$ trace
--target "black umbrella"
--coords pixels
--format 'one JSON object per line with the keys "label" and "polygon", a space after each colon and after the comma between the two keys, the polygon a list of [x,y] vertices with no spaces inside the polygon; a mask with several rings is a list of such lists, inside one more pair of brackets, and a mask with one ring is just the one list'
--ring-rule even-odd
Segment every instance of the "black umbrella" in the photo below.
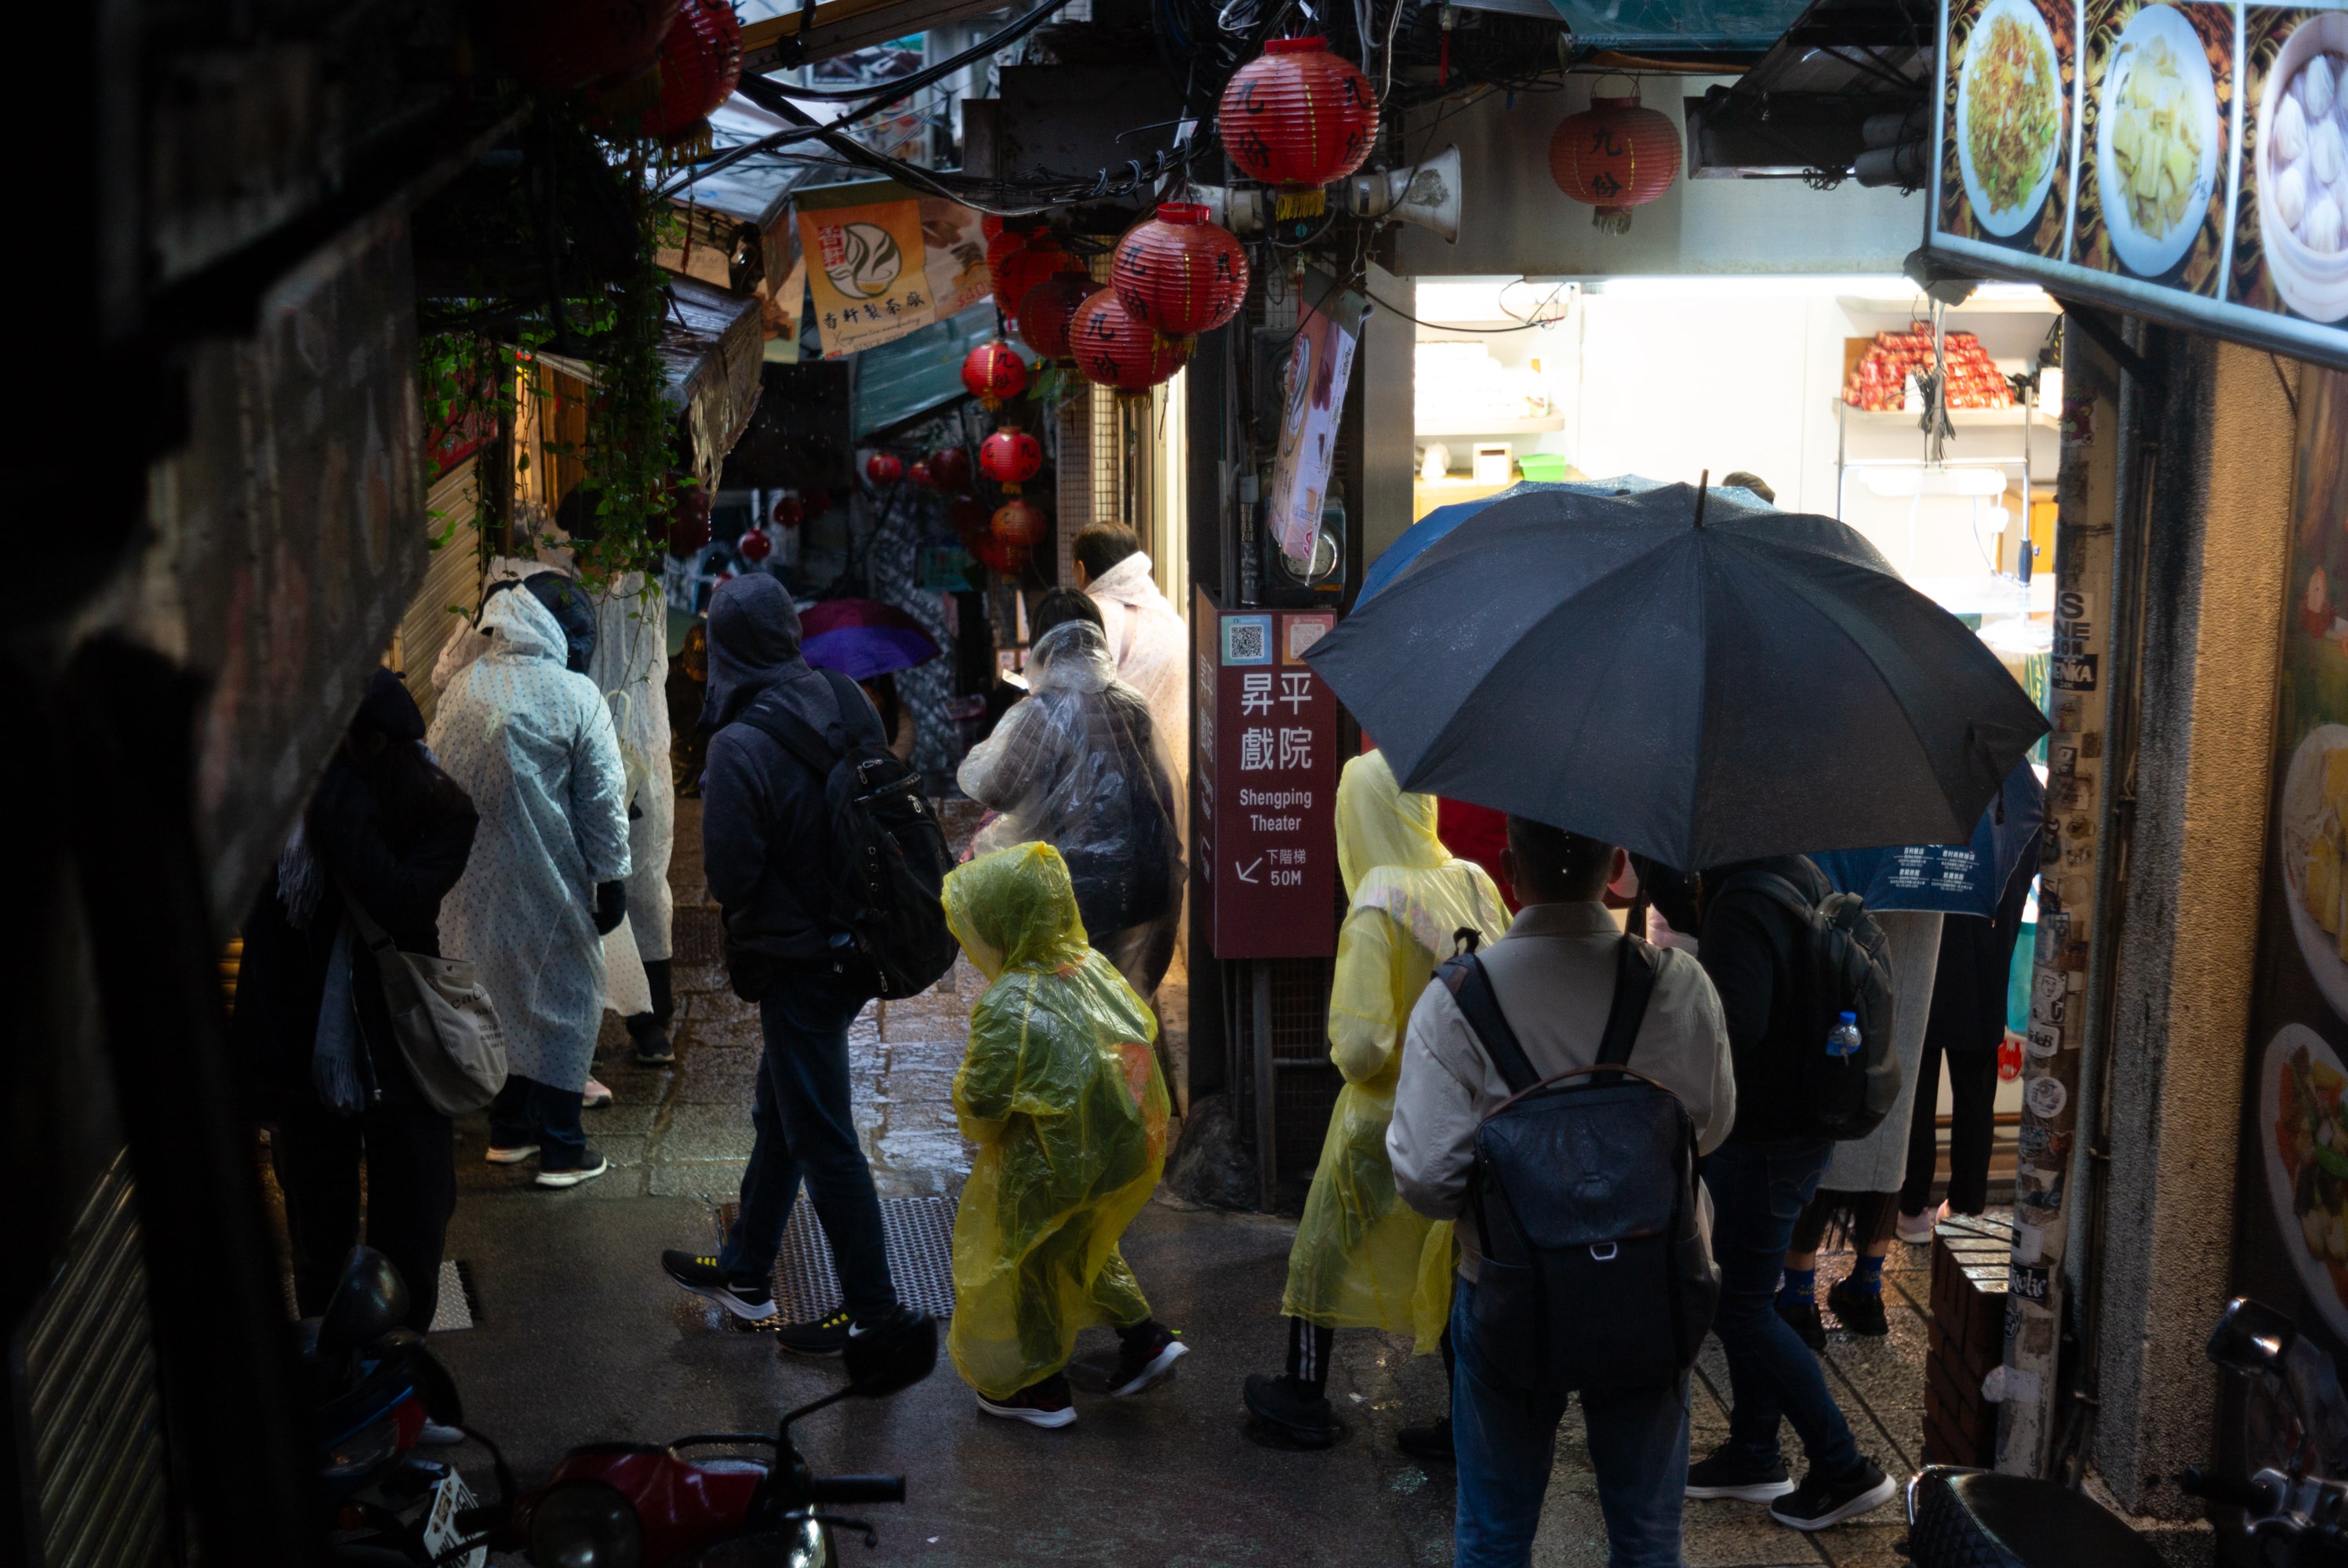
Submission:
{"label": "black umbrella", "polygon": [[1702,516],[1697,490],[1683,484],[1623,497],[1537,492],[1494,504],[1446,537],[1309,652],[1309,661],[1380,745],[1404,787],[1459,798],[1599,836],[1688,870],[1778,853],[1965,841],[2009,771],[2048,726],[2034,703],[1971,630],[1906,584],[1860,535],[1828,517],[1716,507]]}

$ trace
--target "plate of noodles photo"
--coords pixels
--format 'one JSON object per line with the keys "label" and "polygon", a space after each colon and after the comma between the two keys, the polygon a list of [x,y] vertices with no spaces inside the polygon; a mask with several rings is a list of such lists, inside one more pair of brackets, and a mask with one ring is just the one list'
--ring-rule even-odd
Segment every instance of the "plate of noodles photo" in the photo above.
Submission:
{"label": "plate of noodles photo", "polygon": [[2030,0],[1992,0],[1982,9],[1968,36],[1959,80],[1956,128],[1963,183],[1976,220],[1989,234],[2007,238],[2024,230],[2036,216],[2058,169],[2064,122],[2060,67],[2050,28]]}

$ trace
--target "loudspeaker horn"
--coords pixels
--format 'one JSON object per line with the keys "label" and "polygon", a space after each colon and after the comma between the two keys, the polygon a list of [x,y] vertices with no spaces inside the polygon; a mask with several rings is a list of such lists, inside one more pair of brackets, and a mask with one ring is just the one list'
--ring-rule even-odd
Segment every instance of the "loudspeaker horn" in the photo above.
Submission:
{"label": "loudspeaker horn", "polygon": [[1417,166],[1384,172],[1355,175],[1342,183],[1341,203],[1345,210],[1358,217],[1384,218],[1426,228],[1451,242],[1457,241],[1461,209],[1461,157],[1456,145]]}

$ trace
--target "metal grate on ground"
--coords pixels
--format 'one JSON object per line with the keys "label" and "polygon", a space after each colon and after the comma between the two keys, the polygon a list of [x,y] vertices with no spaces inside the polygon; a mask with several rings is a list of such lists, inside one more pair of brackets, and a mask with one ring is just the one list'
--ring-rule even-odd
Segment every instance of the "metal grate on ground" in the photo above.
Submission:
{"label": "metal grate on ground", "polygon": [[437,1334],[470,1329],[478,1327],[481,1317],[479,1300],[469,1260],[445,1259],[441,1262],[438,1292],[429,1332]]}
{"label": "metal grate on ground", "polygon": [[[887,1257],[897,1295],[903,1305],[944,1319],[953,1316],[952,1238],[958,1204],[952,1196],[883,1198],[880,1203]],[[793,1206],[773,1276],[777,1317],[756,1324],[741,1324],[728,1315],[728,1324],[755,1330],[821,1318],[839,1309],[842,1297],[824,1230],[812,1204],[803,1195]],[[718,1207],[716,1230],[720,1248],[736,1215],[736,1204],[726,1204]]]}

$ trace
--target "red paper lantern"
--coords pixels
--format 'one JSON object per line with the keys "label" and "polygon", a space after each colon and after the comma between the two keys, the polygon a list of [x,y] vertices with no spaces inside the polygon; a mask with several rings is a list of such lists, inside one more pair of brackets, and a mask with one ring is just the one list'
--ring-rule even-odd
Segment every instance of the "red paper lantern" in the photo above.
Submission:
{"label": "red paper lantern", "polygon": [[981,446],[980,465],[982,471],[1011,495],[1019,495],[1023,484],[1039,473],[1044,457],[1037,439],[1014,426],[1005,426],[988,436]]}
{"label": "red paper lantern", "polygon": [[691,140],[705,134],[705,119],[735,92],[742,68],[741,28],[729,0],[685,0],[661,42],[658,54],[656,95],[650,103],[638,102],[648,84],[620,82],[593,95],[604,113],[624,119],[633,116],[639,133],[665,141]]}
{"label": "red paper lantern", "polygon": [[1024,552],[1042,542],[1048,530],[1048,520],[1039,508],[1023,497],[1014,497],[995,512],[990,525],[992,536],[997,541],[1015,547]]}
{"label": "red paper lantern", "polygon": [[990,242],[1004,231],[1005,221],[1002,215],[990,212],[982,215],[982,234]]}
{"label": "red paper lantern", "polygon": [[763,530],[754,528],[741,534],[736,542],[736,553],[745,559],[754,563],[765,560],[772,551],[773,542]]}
{"label": "red paper lantern", "polygon": [[1006,575],[1015,575],[1024,570],[1029,559],[1029,548],[995,538],[990,534],[979,540],[973,552],[985,566],[997,572]]}
{"label": "red paper lantern", "polygon": [[1016,316],[1016,333],[1031,350],[1045,360],[1065,363],[1074,358],[1067,336],[1076,308],[1102,287],[1082,272],[1064,272],[1050,276],[1030,289],[1020,302]]}
{"label": "red paper lantern", "polygon": [[990,267],[995,302],[1005,314],[1014,316],[1019,303],[1035,284],[1061,271],[1082,271],[1081,264],[1046,232],[1027,237],[1026,243],[1007,252],[1000,267]]}
{"label": "red paper lantern", "polygon": [[1368,79],[1356,66],[1329,52],[1325,37],[1303,37],[1270,40],[1262,56],[1241,68],[1227,85],[1219,105],[1219,134],[1231,159],[1247,176],[1280,190],[1277,215],[1283,218],[1316,214],[1324,209],[1323,187],[1357,170],[1372,151],[1379,124],[1379,108]]}
{"label": "red paper lantern", "polygon": [[787,529],[796,528],[803,524],[807,514],[803,501],[798,497],[786,496],[777,501],[771,509],[770,518],[773,523]]}
{"label": "red paper lantern", "polygon": [[991,517],[984,505],[973,497],[962,496],[949,503],[948,518],[964,546],[975,553],[983,540],[988,537]]}
{"label": "red paper lantern", "polygon": [[1234,235],[1210,220],[1210,209],[1201,204],[1164,203],[1154,217],[1128,231],[1117,244],[1111,263],[1111,284],[1129,315],[1150,325],[1163,337],[1188,339],[1227,323],[1236,313],[1245,298],[1250,276],[1245,251]]}
{"label": "red paper lantern", "polygon": [[1086,300],[1075,313],[1070,335],[1077,368],[1089,381],[1127,393],[1143,392],[1169,379],[1188,359],[1186,346],[1162,337],[1133,317],[1113,290],[1104,290]]}
{"label": "red paper lantern", "polygon": [[942,491],[958,493],[969,489],[972,475],[972,461],[967,450],[959,446],[948,446],[933,452],[926,460],[935,485]]}
{"label": "red paper lantern", "polygon": [[917,487],[927,488],[932,487],[932,475],[925,461],[916,460],[908,468],[905,475],[906,480]]}
{"label": "red paper lantern", "polygon": [[1025,363],[1007,343],[995,339],[973,347],[961,366],[961,379],[966,389],[989,412],[998,408],[1005,401],[1021,394],[1028,384]]}
{"label": "red paper lantern", "polygon": [[875,452],[868,459],[865,468],[868,478],[876,486],[893,484],[904,477],[904,466],[902,460],[894,455],[887,452]]}
{"label": "red paper lantern", "polygon": [[503,65],[530,85],[557,92],[579,89],[602,81],[635,75],[650,67],[678,11],[678,0],[617,0],[611,4],[582,7],[571,0],[500,0],[482,10],[479,37]]}
{"label": "red paper lantern", "polygon": [[1635,82],[1628,96],[1593,96],[1591,108],[1563,119],[1552,135],[1549,157],[1553,179],[1565,195],[1594,206],[1593,225],[1609,233],[1627,233],[1634,207],[1653,200],[1668,189],[1681,168],[1682,150],[1678,131],[1663,114],[1640,107]]}

